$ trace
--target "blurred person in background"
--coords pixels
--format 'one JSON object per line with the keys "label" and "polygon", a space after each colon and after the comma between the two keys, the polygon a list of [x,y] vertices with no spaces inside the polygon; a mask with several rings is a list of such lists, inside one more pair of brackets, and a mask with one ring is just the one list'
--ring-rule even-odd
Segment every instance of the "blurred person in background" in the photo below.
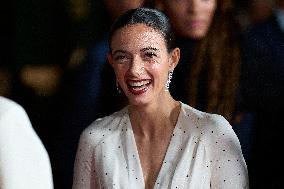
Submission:
{"label": "blurred person in background", "polygon": [[243,31],[244,31],[249,27],[254,24],[261,22],[269,17],[270,17],[273,12],[273,9],[275,5],[275,0],[242,0],[236,2],[238,13],[237,18],[242,30]]}
{"label": "blurred person in background", "polygon": [[249,8],[250,25],[255,24],[261,22],[265,20],[273,14],[273,10],[275,6],[275,0],[252,0],[250,5]]}
{"label": "blurred person in background", "polygon": [[241,107],[240,83],[240,79],[242,52],[241,53],[242,39],[241,32],[235,18],[236,14],[232,0],[183,0],[179,1],[159,0],[156,3],[157,8],[161,9],[170,17],[177,39],[177,46],[180,47],[182,56],[174,74],[172,84],[170,90],[175,98],[184,102],[200,110],[223,115],[232,125],[240,140],[245,158],[248,160],[250,155],[252,124],[253,116]]}
{"label": "blurred person in background", "polygon": [[246,49],[245,53],[244,70],[243,69],[244,76],[243,80],[244,86],[244,103],[250,111],[255,112],[256,116],[255,138],[252,151],[251,166],[249,167],[251,184],[252,188],[283,188],[281,171],[283,166],[283,161],[284,156],[279,151],[283,145],[283,135],[282,137],[284,122],[282,116],[284,109],[284,0],[275,1],[276,5],[273,9],[273,14],[265,20],[254,25],[248,28],[245,34]]}
{"label": "blurred person in background", "polygon": [[40,139],[34,130],[24,109],[18,104],[4,97],[0,96],[0,189],[53,189],[53,183],[51,167],[48,154]]}

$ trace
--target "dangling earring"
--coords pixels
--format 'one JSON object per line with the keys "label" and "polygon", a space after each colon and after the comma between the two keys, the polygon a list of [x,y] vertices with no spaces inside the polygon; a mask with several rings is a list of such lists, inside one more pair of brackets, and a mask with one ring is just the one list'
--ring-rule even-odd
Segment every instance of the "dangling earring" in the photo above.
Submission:
{"label": "dangling earring", "polygon": [[169,89],[172,77],[173,73],[173,70],[170,70],[168,74],[168,78],[165,86],[165,91],[169,91]]}
{"label": "dangling earring", "polygon": [[121,94],[121,90],[117,79],[116,82],[116,88],[119,94]]}

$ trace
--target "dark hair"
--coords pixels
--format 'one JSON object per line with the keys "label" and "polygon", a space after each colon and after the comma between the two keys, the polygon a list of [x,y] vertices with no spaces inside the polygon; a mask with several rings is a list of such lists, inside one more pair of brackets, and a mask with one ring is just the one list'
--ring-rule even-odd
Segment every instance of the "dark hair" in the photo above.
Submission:
{"label": "dark hair", "polygon": [[140,8],[132,9],[126,12],[117,18],[114,22],[110,30],[109,37],[109,45],[111,45],[111,41],[112,37],[117,30],[128,25],[140,24],[144,24],[154,29],[159,31],[161,33],[165,40],[168,51],[170,51],[175,48],[175,42],[174,37],[170,23],[168,17],[163,13],[155,9],[145,8],[146,7],[142,7]]}
{"label": "dark hair", "polygon": [[234,17],[234,5],[232,0],[217,0],[217,8],[209,31],[205,38],[197,43],[195,48],[193,60],[191,60],[191,71],[188,80],[189,98],[193,106],[195,106],[197,102],[198,90],[198,80],[201,76],[203,71],[207,69],[209,70],[207,74],[207,104],[206,111],[217,113],[222,115],[231,121],[236,110],[236,99],[239,85],[240,63],[240,43],[239,45],[240,33],[239,28]]}
{"label": "dark hair", "polygon": [[[210,28],[205,37],[199,40],[195,40],[192,44],[191,48],[187,49],[191,53],[185,53],[192,56],[183,56],[189,68],[181,71],[187,73],[187,77],[181,79],[186,81],[186,85],[181,88],[177,88],[187,97],[184,101],[195,108],[199,108],[200,104],[199,99],[200,95],[205,95],[204,104],[204,111],[223,115],[226,118],[231,121],[237,109],[237,97],[239,88],[240,66],[241,61],[240,40],[240,33],[238,24],[235,18],[235,8],[233,0],[216,0],[217,6]],[[163,0],[159,2],[165,3],[170,1]],[[200,85],[205,85],[205,87],[200,88]],[[158,7],[159,7],[159,4],[154,4]]]}

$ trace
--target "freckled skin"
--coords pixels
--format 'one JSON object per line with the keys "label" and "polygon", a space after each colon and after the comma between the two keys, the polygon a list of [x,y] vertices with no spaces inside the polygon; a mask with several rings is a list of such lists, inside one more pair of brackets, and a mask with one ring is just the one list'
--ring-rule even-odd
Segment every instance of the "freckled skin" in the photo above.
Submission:
{"label": "freckled skin", "polygon": [[110,40],[111,52],[108,56],[109,63],[113,66],[119,84],[127,97],[129,101],[129,116],[135,139],[143,172],[144,181],[146,189],[153,188],[156,180],[169,144],[173,130],[177,120],[180,109],[180,103],[174,100],[171,96],[169,92],[165,90],[165,85],[168,78],[169,71],[174,69],[179,60],[180,55],[180,51],[177,47],[169,52],[163,36],[160,31],[143,24],[135,24],[122,27],[115,32]]}
{"label": "freckled skin", "polygon": [[[109,60],[113,67],[120,85],[125,94],[128,98],[130,104],[140,105],[138,104],[160,103],[167,92],[165,90],[165,84],[167,80],[169,70],[173,68],[170,61],[171,55],[167,50],[163,36],[156,30],[143,24],[136,24],[118,29],[113,36],[111,42],[111,55],[109,55]],[[151,83],[148,87],[146,92],[141,95],[134,95],[128,90],[127,81],[128,80],[151,80]],[[146,53],[154,53],[155,55],[151,57]],[[121,55],[123,58],[119,59]]]}

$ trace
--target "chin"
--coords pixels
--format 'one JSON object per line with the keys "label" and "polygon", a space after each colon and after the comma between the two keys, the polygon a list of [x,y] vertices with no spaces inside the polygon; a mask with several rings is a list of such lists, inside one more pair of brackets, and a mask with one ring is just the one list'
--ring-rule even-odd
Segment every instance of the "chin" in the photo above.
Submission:
{"label": "chin", "polygon": [[200,40],[204,38],[206,36],[207,32],[208,31],[202,30],[198,30],[188,33],[188,37],[195,40]]}
{"label": "chin", "polygon": [[151,92],[151,88],[149,87],[148,87],[144,89],[139,91],[140,90],[132,90],[128,88],[127,89],[127,95],[126,95],[128,99],[130,105],[135,105],[135,106],[148,104],[150,101]]}
{"label": "chin", "polygon": [[145,98],[128,98],[129,105],[138,106],[144,106],[150,103],[150,100],[149,100]]}

